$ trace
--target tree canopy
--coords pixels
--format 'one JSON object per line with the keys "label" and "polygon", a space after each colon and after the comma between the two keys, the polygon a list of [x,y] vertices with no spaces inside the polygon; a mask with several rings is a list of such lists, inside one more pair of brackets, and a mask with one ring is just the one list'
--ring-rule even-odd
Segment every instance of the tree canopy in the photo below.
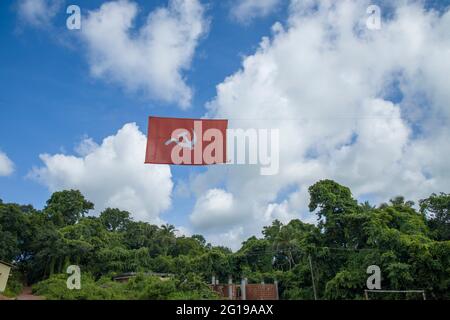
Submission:
{"label": "tree canopy", "polygon": [[[113,208],[106,209],[97,216],[88,213],[95,206],[76,190],[67,190],[54,193],[43,210],[37,210],[30,206],[0,202],[0,260],[15,262],[28,283],[36,284],[36,290],[50,298],[162,298],[217,298],[206,286],[213,274],[224,283],[230,274],[237,282],[242,276],[257,282],[278,280],[281,299],[313,299],[312,271],[318,298],[323,299],[362,299],[368,275],[366,271],[369,265],[378,265],[382,273],[382,288],[391,290],[424,289],[430,299],[450,299],[450,194],[433,194],[419,202],[418,206],[402,197],[396,197],[387,203],[375,207],[368,203],[358,203],[348,188],[330,180],[322,180],[309,188],[310,197],[309,210],[317,215],[317,224],[309,224],[296,219],[284,224],[277,220],[263,228],[261,235],[251,237],[242,243],[241,248],[235,252],[225,247],[210,245],[202,235],[178,236],[173,225],[158,226],[132,219],[129,212]],[[114,275],[125,272],[147,273],[154,272],[174,274],[174,278],[166,283],[140,277],[124,287],[109,282],[106,286],[115,292],[105,292],[105,281]],[[92,293],[64,293],[65,270],[69,264],[79,265]]]}

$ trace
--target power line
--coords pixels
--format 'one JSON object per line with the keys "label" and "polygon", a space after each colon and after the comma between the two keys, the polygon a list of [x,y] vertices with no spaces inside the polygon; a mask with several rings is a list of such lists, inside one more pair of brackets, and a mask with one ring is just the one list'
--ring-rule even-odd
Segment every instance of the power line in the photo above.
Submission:
{"label": "power line", "polygon": [[241,253],[237,252],[233,254],[242,254],[246,256],[257,255],[266,255],[272,253],[283,253],[283,251],[299,252],[303,253],[309,249],[322,249],[329,250],[353,252],[373,251],[382,252],[387,252],[391,250],[383,250],[375,248],[359,248],[361,249],[353,248],[349,248],[327,247],[321,247],[313,246],[315,247],[301,248],[281,249],[277,250],[273,249],[265,250],[261,250],[260,252],[256,252],[254,251],[246,253],[242,252]]}

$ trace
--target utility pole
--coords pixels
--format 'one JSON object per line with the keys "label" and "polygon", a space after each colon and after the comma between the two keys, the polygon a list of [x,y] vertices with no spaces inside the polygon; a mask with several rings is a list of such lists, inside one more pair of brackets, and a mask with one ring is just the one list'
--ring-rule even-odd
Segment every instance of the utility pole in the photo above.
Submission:
{"label": "utility pole", "polygon": [[241,300],[246,300],[246,289],[247,279],[245,278],[244,277],[241,281]]}
{"label": "utility pole", "polygon": [[313,289],[314,295],[314,299],[317,300],[317,296],[315,284],[313,268],[312,266],[312,262],[311,255],[308,256],[311,273],[311,276]]}
{"label": "utility pole", "polygon": [[274,283],[274,284],[276,292],[276,300],[279,300],[279,295],[278,286],[278,282],[275,278]]}
{"label": "utility pole", "polygon": [[233,298],[233,282],[232,277],[233,276],[229,275],[228,282],[228,296],[229,300],[232,300]]}

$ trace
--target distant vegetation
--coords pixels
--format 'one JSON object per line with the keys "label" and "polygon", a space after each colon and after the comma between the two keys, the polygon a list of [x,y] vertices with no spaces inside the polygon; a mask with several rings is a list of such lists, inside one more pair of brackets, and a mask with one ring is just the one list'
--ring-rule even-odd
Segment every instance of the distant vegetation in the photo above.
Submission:
{"label": "distant vegetation", "polygon": [[12,272],[9,278],[7,287],[6,288],[5,292],[2,293],[4,296],[12,298],[17,296],[22,292],[23,288],[23,284],[24,280],[21,273],[16,272]]}
{"label": "distant vegetation", "polygon": [[198,277],[193,275],[189,275],[184,279],[161,279],[157,277],[140,274],[133,278],[127,283],[121,283],[113,281],[107,276],[101,278],[96,281],[91,275],[82,275],[82,286],[80,290],[68,290],[66,284],[67,274],[58,274],[50,277],[49,279],[39,282],[33,286],[33,292],[38,295],[44,296],[48,299],[55,300],[131,300],[139,299],[152,300],[202,300],[206,299],[210,300],[220,298]]}
{"label": "distant vegetation", "polygon": [[[262,238],[252,237],[245,241],[239,251],[233,253],[228,248],[212,246],[200,235],[176,237],[173,225],[158,226],[131,220],[130,213],[116,209],[106,209],[99,217],[85,216],[95,206],[78,191],[72,190],[53,193],[44,210],[37,210],[30,206],[0,203],[0,260],[16,262],[19,271],[33,287],[35,293],[51,299],[213,299],[218,298],[206,285],[214,274],[225,282],[229,274],[237,281],[246,276],[250,282],[278,280],[281,299],[314,299],[309,258],[311,257],[318,297],[322,299],[362,299],[367,277],[366,270],[369,265],[378,265],[382,270],[382,289],[425,289],[429,299],[450,299],[450,194],[434,194],[418,203],[416,209],[414,203],[399,197],[377,207],[356,201],[348,188],[327,179],[317,183],[309,188],[310,197],[309,210],[317,214],[317,226],[294,220],[285,225],[277,221],[262,229]],[[141,275],[124,284],[112,282],[112,275],[126,272],[145,272],[175,273],[173,278],[166,281]],[[82,289],[70,291],[66,287],[66,267],[71,264],[80,265],[83,274]],[[16,280],[9,282],[9,294],[20,291],[20,283]],[[395,298],[386,295],[373,298]],[[419,298],[411,296],[404,296],[400,298]]]}

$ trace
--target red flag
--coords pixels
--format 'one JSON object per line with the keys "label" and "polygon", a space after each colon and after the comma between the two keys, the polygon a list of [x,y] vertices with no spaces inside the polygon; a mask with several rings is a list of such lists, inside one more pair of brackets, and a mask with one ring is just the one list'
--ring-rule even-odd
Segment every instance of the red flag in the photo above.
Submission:
{"label": "red flag", "polygon": [[186,119],[154,117],[149,117],[148,132],[148,137],[145,163],[162,164],[199,165],[205,165],[221,163],[226,163],[226,133],[229,120]]}

